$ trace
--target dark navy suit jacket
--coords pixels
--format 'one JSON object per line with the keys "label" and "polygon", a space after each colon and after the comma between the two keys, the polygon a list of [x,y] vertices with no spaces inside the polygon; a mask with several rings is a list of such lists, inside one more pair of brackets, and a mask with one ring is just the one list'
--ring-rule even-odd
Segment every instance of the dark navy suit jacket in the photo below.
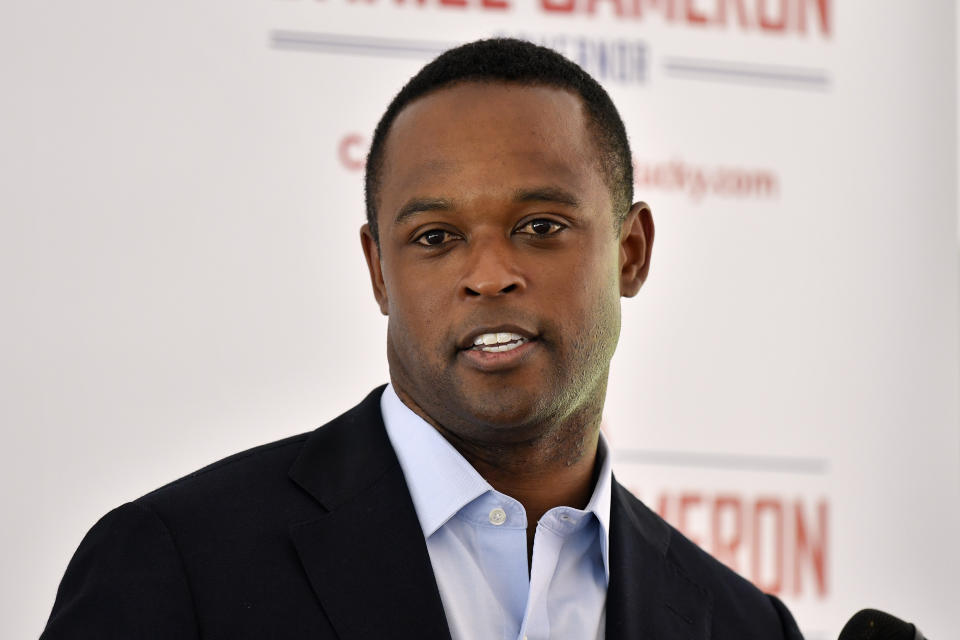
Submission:
{"label": "dark navy suit jacket", "polygon": [[[89,531],[68,566],[42,639],[271,639],[449,639],[449,632],[421,528],[396,457],[383,426],[379,402],[381,387],[352,409],[316,431],[263,446],[229,457],[110,512]],[[606,639],[685,640],[796,640],[802,638],[788,610],[775,598],[765,595],[682,536],[614,481],[610,535],[610,579],[607,603]]]}

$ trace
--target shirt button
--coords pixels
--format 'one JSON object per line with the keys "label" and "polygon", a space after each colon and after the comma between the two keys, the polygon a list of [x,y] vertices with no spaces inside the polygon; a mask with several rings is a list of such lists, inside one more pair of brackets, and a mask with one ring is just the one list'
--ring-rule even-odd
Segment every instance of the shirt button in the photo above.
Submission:
{"label": "shirt button", "polygon": [[492,524],[497,526],[501,525],[505,522],[507,517],[505,512],[502,508],[498,507],[490,511],[489,516],[489,520]]}

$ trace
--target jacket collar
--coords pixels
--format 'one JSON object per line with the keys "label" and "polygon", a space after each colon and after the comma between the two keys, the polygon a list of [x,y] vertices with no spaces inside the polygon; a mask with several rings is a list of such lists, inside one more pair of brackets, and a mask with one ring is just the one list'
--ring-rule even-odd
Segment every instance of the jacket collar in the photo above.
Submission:
{"label": "jacket collar", "polygon": [[368,395],[360,404],[310,435],[289,473],[291,479],[318,501],[326,513],[316,519],[291,525],[290,535],[313,589],[334,629],[342,640],[359,640],[363,638],[450,638],[448,627],[422,532],[400,466],[387,438],[380,411],[381,386]]}
{"label": "jacket collar", "polygon": [[689,578],[671,558],[669,551],[673,531],[662,519],[651,511],[618,483],[614,481],[611,511],[610,551],[611,569],[607,598],[606,623],[606,640],[705,640],[709,639],[712,616],[712,600],[709,592]]}

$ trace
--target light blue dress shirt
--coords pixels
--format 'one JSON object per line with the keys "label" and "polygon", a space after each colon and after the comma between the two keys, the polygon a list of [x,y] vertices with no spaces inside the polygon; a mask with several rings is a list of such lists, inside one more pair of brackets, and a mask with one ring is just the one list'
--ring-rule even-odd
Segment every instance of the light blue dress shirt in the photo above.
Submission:
{"label": "light blue dress shirt", "polygon": [[387,433],[400,462],[424,536],[453,640],[483,639],[522,640],[581,640],[604,637],[605,605],[609,574],[608,543],[612,475],[606,443],[601,433],[598,453],[602,464],[594,492],[585,510],[559,506],[548,511],[537,524],[530,570],[527,565],[526,511],[518,501],[493,489],[443,436],[401,402],[391,386],[387,386],[380,402]]}

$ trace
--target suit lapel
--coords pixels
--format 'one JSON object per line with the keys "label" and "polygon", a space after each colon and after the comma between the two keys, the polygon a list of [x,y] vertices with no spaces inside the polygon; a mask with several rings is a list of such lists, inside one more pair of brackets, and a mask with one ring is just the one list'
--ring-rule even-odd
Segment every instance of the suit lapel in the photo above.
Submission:
{"label": "suit lapel", "polygon": [[[341,640],[376,638],[451,638],[421,528],[400,467],[385,431],[380,410],[381,387],[370,394],[361,404],[313,433],[290,471],[290,477],[319,502],[324,512],[318,518],[291,526],[291,538],[314,591]],[[687,577],[668,554],[672,529],[614,480],[611,504],[610,575],[606,614],[606,640],[708,640],[713,603],[709,593]]]}
{"label": "suit lapel", "polygon": [[338,636],[343,640],[374,638],[449,638],[449,632],[423,534],[400,467],[383,425],[379,404],[382,387],[370,394],[360,405],[311,434],[289,476],[316,499],[327,512],[316,519],[291,526],[291,536],[311,584]]}
{"label": "suit lapel", "polygon": [[708,592],[688,578],[671,559],[668,552],[672,530],[669,526],[614,480],[611,505],[610,558],[610,579],[607,599],[606,640],[705,640],[709,639],[712,614],[712,600]]}

